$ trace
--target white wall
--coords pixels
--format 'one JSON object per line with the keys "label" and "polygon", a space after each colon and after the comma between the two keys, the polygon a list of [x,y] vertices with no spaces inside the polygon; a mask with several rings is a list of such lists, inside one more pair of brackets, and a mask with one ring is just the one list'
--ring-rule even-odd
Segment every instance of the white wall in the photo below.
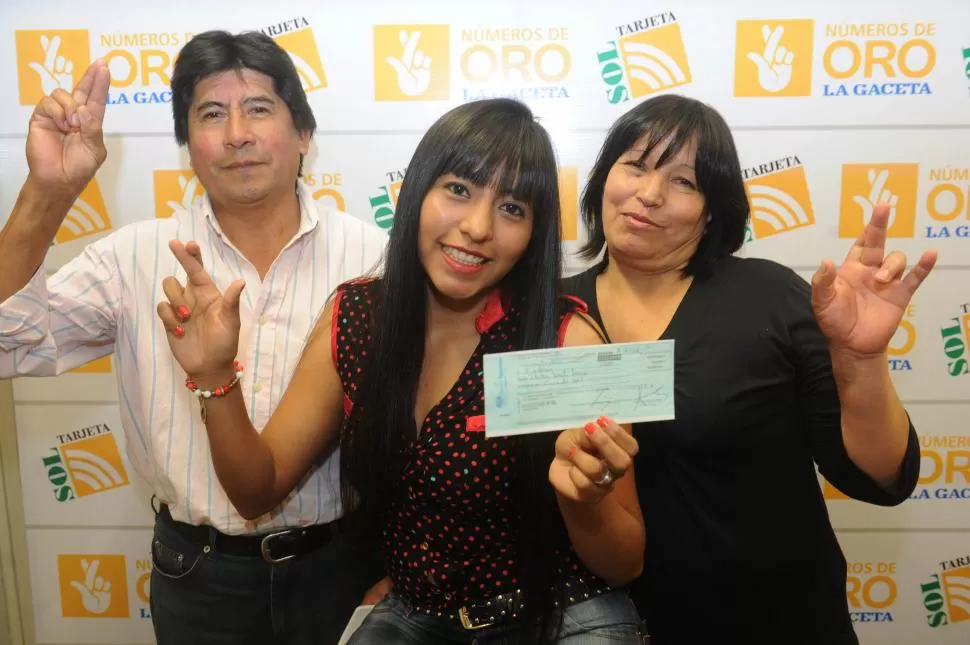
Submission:
{"label": "white wall", "polygon": [[[566,230],[576,231],[576,196],[609,124],[637,101],[663,90],[700,97],[722,111],[735,131],[744,167],[754,168],[784,159],[779,171],[751,177],[756,219],[746,254],[783,261],[808,276],[823,257],[842,258],[862,217],[856,198],[869,195],[869,172],[898,198],[891,243],[914,258],[929,245],[940,249],[940,265],[919,293],[895,341],[894,376],[924,442],[923,479],[913,501],[885,510],[833,498],[828,503],[853,573],[846,585],[864,645],[954,645],[970,642],[970,376],[958,362],[970,358],[970,157],[970,4],[953,0],[777,3],[766,0],[638,2],[431,2],[239,2],[210,4],[177,0],[121,12],[122,3],[49,2],[4,4],[0,11],[0,85],[11,90],[0,98],[0,220],[10,211],[27,170],[23,153],[28,115],[40,89],[41,38],[60,36],[60,54],[72,61],[75,80],[92,57],[108,56],[114,76],[113,101],[106,120],[108,160],[48,255],[50,271],[111,228],[170,213],[168,202],[184,200],[178,176],[189,164],[174,143],[166,83],[172,60],[187,35],[216,27],[233,30],[274,28],[282,45],[301,58],[319,127],[307,179],[322,190],[318,196],[368,221],[385,216],[378,198],[398,180],[421,133],[446,109],[468,98],[515,93],[528,101],[554,136],[564,173]],[[21,380],[14,384],[16,424],[0,423],[4,447],[19,445],[19,459],[3,454],[5,489],[10,536],[0,541],[0,551],[16,555],[16,579],[4,586],[16,622],[23,615],[26,642],[123,644],[152,643],[147,601],[150,492],[132,473],[125,452],[110,361],[55,379]],[[110,428],[97,445],[78,446],[103,456],[127,474],[129,484],[96,492],[53,461],[63,452],[61,435],[101,423]],[[419,49],[430,57],[428,84],[410,101],[385,58],[401,55],[400,31],[420,32]],[[775,92],[766,91],[748,54],[764,52],[763,27],[783,27],[780,44],[793,53],[791,79]],[[106,614],[91,616],[70,584],[81,555],[97,559],[114,596]],[[701,620],[706,594],[700,588],[695,600]],[[942,588],[922,590],[939,575]],[[76,499],[59,502],[68,486]],[[943,614],[948,625],[930,627]],[[582,265],[570,256],[571,272]]]}

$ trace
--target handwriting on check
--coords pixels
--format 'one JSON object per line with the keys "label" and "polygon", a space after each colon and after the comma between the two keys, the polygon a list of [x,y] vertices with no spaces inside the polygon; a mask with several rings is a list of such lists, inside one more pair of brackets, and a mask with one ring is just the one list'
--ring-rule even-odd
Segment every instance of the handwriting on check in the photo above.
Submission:
{"label": "handwriting on check", "polygon": [[[627,385],[616,383],[613,374],[600,374],[597,379],[597,370],[590,371],[587,360],[577,357],[576,363],[583,363],[584,367],[564,365],[551,366],[538,363],[538,356],[535,364],[521,366],[514,383],[518,394],[519,411],[523,413],[562,405],[562,401],[548,397],[548,388],[557,387],[559,394],[571,397],[572,405],[587,406],[606,406],[627,401],[634,409],[663,404],[671,394],[663,384],[635,384]],[[626,361],[636,360],[638,369],[649,371],[661,371],[667,368],[665,357],[627,354]],[[624,360],[624,355],[617,352],[603,350],[597,352],[597,360],[604,370],[617,367],[611,362]]]}

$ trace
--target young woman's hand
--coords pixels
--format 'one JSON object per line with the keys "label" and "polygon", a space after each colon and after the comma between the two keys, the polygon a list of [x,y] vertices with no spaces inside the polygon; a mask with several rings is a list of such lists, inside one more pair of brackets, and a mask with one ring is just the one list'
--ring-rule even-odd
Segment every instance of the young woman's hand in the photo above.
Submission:
{"label": "young woman's hand", "polygon": [[631,467],[638,450],[638,443],[629,429],[601,416],[595,423],[588,423],[584,429],[572,429],[561,432],[556,443],[556,455],[549,469],[549,480],[559,495],[574,501],[586,503],[597,503],[613,490],[614,482],[625,475]]}

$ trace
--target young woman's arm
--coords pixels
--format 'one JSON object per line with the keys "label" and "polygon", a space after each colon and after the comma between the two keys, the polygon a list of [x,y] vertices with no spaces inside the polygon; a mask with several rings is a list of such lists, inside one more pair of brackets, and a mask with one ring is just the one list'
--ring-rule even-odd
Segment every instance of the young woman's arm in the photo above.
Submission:
{"label": "young woman's arm", "polygon": [[[621,426],[603,417],[584,428],[564,431],[557,440],[555,458],[550,468],[550,480],[556,490],[560,509],[572,544],[582,562],[595,574],[610,584],[616,586],[628,584],[642,573],[645,542],[645,530],[634,479],[633,458],[637,452],[637,444],[628,426]],[[583,318],[570,317],[564,339],[563,346],[599,345],[603,342]],[[614,481],[607,485],[596,485],[608,469],[613,472]]]}
{"label": "young woman's arm", "polygon": [[[312,338],[302,356],[279,404],[261,433],[253,425],[245,406],[241,389],[237,386],[225,397],[206,400],[206,423],[214,469],[230,500],[242,516],[248,519],[258,518],[283,502],[323,452],[336,444],[343,419],[343,388],[332,357],[330,338],[332,302],[324,312]],[[225,375],[199,387],[214,387],[227,381]]]}
{"label": "young woman's arm", "polygon": [[[243,517],[254,520],[282,503],[324,450],[335,444],[343,421],[343,390],[332,352],[331,339],[332,313],[336,299],[323,312],[280,403],[262,433],[254,427],[245,406],[241,386],[237,383],[225,396],[205,398],[205,425],[209,440],[214,469],[230,500]],[[232,382],[236,376],[233,360],[238,350],[239,319],[238,306],[242,285],[236,282],[221,294],[202,267],[198,245],[172,242],[172,250],[188,274],[185,289],[173,278],[167,278],[163,283],[169,302],[159,304],[158,314],[165,326],[173,353],[186,372],[200,389],[213,391]]]}

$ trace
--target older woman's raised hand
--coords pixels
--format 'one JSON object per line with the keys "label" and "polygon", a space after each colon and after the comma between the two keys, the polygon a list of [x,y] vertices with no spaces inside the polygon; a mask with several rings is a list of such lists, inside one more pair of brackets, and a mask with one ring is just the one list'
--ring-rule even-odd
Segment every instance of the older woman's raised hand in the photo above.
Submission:
{"label": "older woman's raised hand", "polygon": [[886,256],[885,247],[889,222],[889,206],[877,203],[867,226],[851,248],[841,266],[837,268],[831,260],[824,260],[812,278],[812,304],[815,317],[821,330],[828,339],[831,350],[860,357],[875,356],[885,352],[914,294],[931,271],[937,260],[936,250],[926,250],[916,265],[906,274],[907,258],[902,252],[895,251]]}

